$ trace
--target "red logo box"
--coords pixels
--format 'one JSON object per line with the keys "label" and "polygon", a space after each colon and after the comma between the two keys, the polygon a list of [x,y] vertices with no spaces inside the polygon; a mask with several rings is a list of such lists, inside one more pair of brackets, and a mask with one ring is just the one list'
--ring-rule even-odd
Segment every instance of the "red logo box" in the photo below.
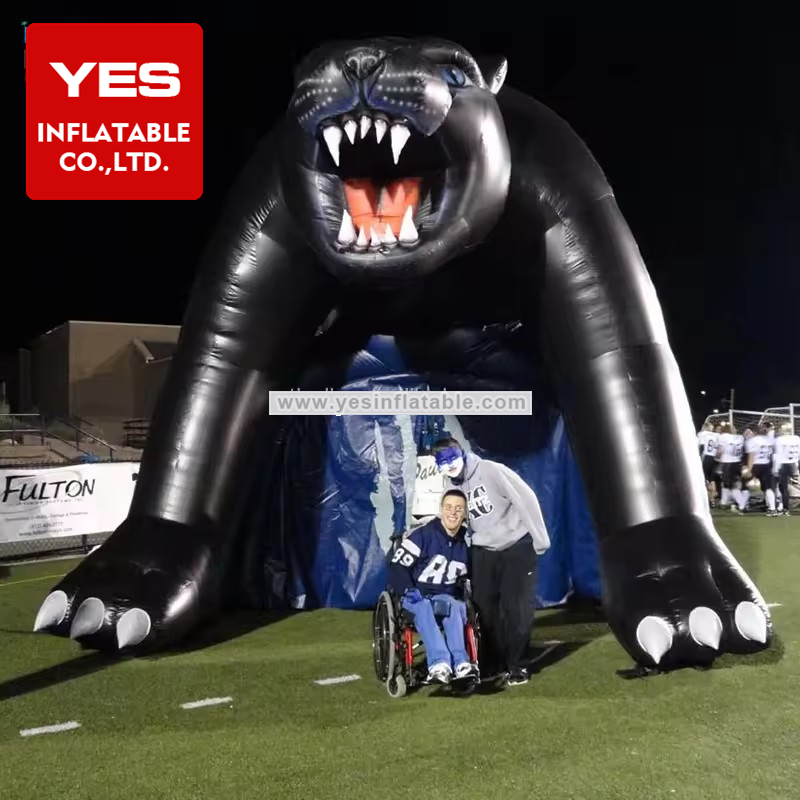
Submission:
{"label": "red logo box", "polygon": [[30,23],[26,32],[26,193],[32,200],[195,200],[203,196],[203,86],[202,29],[197,23],[139,24]]}

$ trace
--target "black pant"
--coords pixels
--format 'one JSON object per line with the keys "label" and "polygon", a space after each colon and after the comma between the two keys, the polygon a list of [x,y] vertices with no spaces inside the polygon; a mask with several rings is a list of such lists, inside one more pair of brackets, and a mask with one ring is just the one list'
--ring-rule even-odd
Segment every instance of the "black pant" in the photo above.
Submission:
{"label": "black pant", "polygon": [[735,482],[740,479],[742,466],[741,462],[723,462],[722,467],[722,483],[723,487],[730,490],[735,488]]}
{"label": "black pant", "polygon": [[772,464],[755,464],[752,468],[752,473],[753,477],[759,480],[761,490],[765,493],[769,489],[774,489],[775,479],[772,473]]}
{"label": "black pant", "polygon": [[782,464],[778,476],[778,484],[782,497],[783,509],[789,512],[789,486],[790,478],[794,476],[797,470],[797,466],[793,464]]}
{"label": "black pant", "polygon": [[480,627],[480,666],[483,673],[499,670],[514,671],[522,666],[526,657],[534,616],[534,592],[537,559],[530,534],[526,535],[506,550],[495,551],[472,545],[472,574],[471,581],[474,601],[479,613]]}
{"label": "black pant", "polygon": [[716,489],[716,498],[719,503],[721,496],[721,491],[722,477],[717,469],[719,462],[712,456],[704,456],[702,463],[706,482],[713,482]]}

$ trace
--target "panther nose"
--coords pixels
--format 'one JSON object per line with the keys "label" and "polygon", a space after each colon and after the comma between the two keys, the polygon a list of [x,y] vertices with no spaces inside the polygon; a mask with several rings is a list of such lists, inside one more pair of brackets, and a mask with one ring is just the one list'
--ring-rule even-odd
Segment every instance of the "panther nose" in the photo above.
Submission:
{"label": "panther nose", "polygon": [[360,47],[349,51],[345,56],[344,61],[345,68],[353,77],[359,80],[363,80],[373,73],[383,60],[386,54],[380,49],[368,47]]}

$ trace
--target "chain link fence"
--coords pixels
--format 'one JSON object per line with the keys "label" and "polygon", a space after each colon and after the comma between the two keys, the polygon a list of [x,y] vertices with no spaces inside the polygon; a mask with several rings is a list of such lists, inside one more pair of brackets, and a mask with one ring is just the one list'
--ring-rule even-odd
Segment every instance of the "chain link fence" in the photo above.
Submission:
{"label": "chain link fence", "polygon": [[90,535],[70,536],[26,541],[0,542],[0,564],[8,565],[25,561],[43,559],[70,555],[79,556],[88,554],[94,547],[101,544],[110,536],[111,532]]}

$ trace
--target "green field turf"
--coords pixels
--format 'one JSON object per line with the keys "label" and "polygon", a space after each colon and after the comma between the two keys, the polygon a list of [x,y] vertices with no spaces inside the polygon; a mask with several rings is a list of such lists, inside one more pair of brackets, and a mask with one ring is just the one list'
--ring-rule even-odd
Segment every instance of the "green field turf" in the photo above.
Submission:
{"label": "green field turf", "polygon": [[[719,530],[773,607],[776,641],[771,651],[749,658],[723,656],[710,672],[687,670],[640,680],[624,680],[615,672],[632,664],[601,621],[557,610],[539,613],[533,642],[561,641],[529,685],[459,699],[430,687],[394,700],[373,675],[369,613],[328,610],[301,613],[270,622],[264,614],[240,614],[215,623],[192,650],[149,658],[108,661],[67,640],[30,632],[35,614],[52,581],[74,562],[54,561],[0,571],[0,797],[5,800],[90,798],[94,800],[181,798],[371,799],[574,798],[798,800],[800,790],[800,518],[720,517]],[[81,723],[77,730],[23,738],[20,730],[72,721]],[[184,711],[181,703],[230,695],[231,702]],[[315,685],[316,678],[360,674],[359,681],[329,686]]]}

